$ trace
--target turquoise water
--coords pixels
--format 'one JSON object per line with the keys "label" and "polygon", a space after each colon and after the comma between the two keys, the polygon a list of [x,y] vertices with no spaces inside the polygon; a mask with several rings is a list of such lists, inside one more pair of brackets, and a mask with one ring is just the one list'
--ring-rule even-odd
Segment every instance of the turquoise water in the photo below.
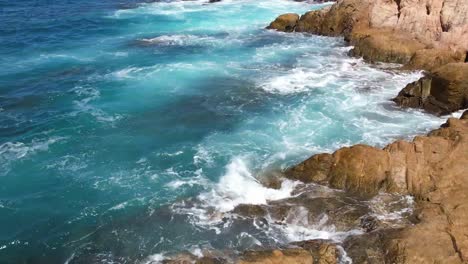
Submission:
{"label": "turquoise water", "polygon": [[1,1],[2,15],[0,58],[0,263],[90,263],[94,262],[133,263],[158,255],[185,250],[196,251],[205,248],[245,249],[260,245],[288,243],[295,238],[281,233],[272,241],[256,226],[222,224],[222,216],[241,203],[261,203],[290,196],[295,184],[288,181],[280,190],[267,189],[257,182],[258,175],[287,167],[317,152],[332,151],[343,145],[364,143],[381,146],[396,138],[406,138],[429,130],[441,124],[443,120],[420,112],[399,110],[389,101],[405,84],[418,78],[420,73],[397,73],[346,56],[349,49],[341,39],[295,34],[285,34],[262,29],[278,15],[287,12],[303,12],[324,6],[283,0],[229,1],[213,4],[198,1],[115,4],[111,1],[66,1],[59,3],[44,1]]}

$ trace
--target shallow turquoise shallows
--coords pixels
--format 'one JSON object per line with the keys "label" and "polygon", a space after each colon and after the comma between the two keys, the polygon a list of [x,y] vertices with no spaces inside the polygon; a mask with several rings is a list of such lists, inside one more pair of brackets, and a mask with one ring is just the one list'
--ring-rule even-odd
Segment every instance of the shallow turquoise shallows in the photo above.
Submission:
{"label": "shallow turquoise shallows", "polygon": [[209,4],[204,1],[174,1],[137,4],[133,1],[89,1],[2,0],[1,5],[0,52],[0,263],[90,263],[91,259],[111,263],[135,263],[158,259],[165,254],[186,250],[197,254],[202,248],[241,249],[287,243],[300,238],[285,234],[288,229],[267,235],[257,226],[222,224],[216,216],[225,214],[241,203],[263,204],[267,201],[289,197],[295,183],[286,182],[280,190],[267,189],[257,182],[258,176],[282,169],[318,152],[332,151],[342,146],[359,143],[381,146],[396,138],[407,138],[440,125],[443,120],[420,112],[399,110],[389,101],[405,84],[418,78],[420,73],[400,73],[347,56],[349,49],[341,39],[299,34],[286,34],[263,29],[278,15],[287,12],[302,13],[325,5],[283,0],[230,0]]}

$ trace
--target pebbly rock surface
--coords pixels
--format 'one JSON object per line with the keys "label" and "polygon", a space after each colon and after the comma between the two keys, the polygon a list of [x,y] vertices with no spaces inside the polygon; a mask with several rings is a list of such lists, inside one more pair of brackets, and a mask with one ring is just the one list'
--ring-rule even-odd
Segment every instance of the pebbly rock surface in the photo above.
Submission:
{"label": "pebbly rock surface", "polygon": [[385,258],[385,263],[467,263],[468,257],[468,120],[451,118],[442,127],[424,136],[415,137],[412,142],[398,141],[388,145],[383,149],[360,145],[340,149],[332,154],[322,154],[316,155],[286,171],[287,177],[307,182],[318,182],[366,197],[370,197],[380,192],[389,192],[413,195],[417,199],[418,211],[416,225],[404,228],[386,238],[385,243],[381,243],[386,256],[378,255]]}

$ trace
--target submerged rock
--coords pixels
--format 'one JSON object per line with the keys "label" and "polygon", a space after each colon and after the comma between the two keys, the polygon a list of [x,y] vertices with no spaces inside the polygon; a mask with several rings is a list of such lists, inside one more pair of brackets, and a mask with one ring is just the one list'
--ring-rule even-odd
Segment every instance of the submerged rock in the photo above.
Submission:
{"label": "submerged rock", "polygon": [[245,204],[240,204],[234,208],[233,212],[240,215],[250,217],[262,217],[266,215],[267,213],[267,211],[261,205]]}

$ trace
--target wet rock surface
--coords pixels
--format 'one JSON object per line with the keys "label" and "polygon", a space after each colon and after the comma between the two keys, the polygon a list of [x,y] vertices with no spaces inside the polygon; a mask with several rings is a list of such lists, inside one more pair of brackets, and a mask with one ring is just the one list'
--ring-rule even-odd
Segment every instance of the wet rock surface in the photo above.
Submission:
{"label": "wet rock surface", "polygon": [[434,73],[428,75],[415,82],[408,85],[399,93],[397,97],[393,99],[398,105],[404,107],[421,108],[431,113],[439,115],[444,115],[462,109],[468,108],[468,64],[464,63],[449,63],[435,70]]}

